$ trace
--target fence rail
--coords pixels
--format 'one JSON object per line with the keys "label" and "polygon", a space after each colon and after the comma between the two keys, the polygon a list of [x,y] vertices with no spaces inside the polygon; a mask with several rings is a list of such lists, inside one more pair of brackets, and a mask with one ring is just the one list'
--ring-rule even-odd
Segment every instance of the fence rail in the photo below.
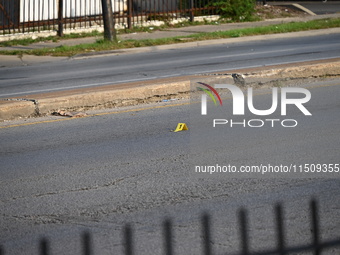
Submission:
{"label": "fence rail", "polygon": [[[326,241],[321,241],[320,234],[320,225],[318,213],[317,202],[313,199],[310,203],[310,225],[312,233],[311,239],[311,243],[288,247],[285,243],[285,235],[286,231],[284,227],[284,219],[282,205],[278,204],[275,208],[275,218],[277,244],[276,248],[259,251],[251,251],[249,244],[249,238],[247,212],[245,209],[241,209],[238,215],[240,239],[240,252],[234,255],[282,255],[295,254],[301,252],[312,252],[313,255],[321,255],[323,251],[333,247],[340,247],[340,238]],[[201,219],[202,241],[202,254],[206,255],[210,255],[214,254],[212,247],[211,228],[211,220],[209,214],[204,214]],[[172,220],[166,219],[163,224],[163,254],[170,255],[174,255],[174,236],[172,224]],[[124,228],[122,233],[123,237],[124,255],[131,255],[135,254],[133,232],[133,227],[128,223]],[[82,235],[82,254],[87,255],[95,255],[93,248],[91,234],[85,231]],[[51,254],[49,241],[43,237],[40,242],[40,255],[47,255]],[[5,255],[5,248],[0,245],[0,255]]]}
{"label": "fence rail", "polygon": [[[59,31],[61,24],[63,28],[87,28],[101,26],[103,25],[102,18],[102,9],[101,0],[0,0],[0,34],[9,34],[33,32],[39,32],[45,30]],[[211,4],[211,0],[115,0],[111,0],[115,23],[118,26],[130,28],[137,24],[141,24],[144,22],[155,20],[169,21],[182,18],[189,18],[193,20],[194,16],[211,15],[216,14],[216,9]]]}

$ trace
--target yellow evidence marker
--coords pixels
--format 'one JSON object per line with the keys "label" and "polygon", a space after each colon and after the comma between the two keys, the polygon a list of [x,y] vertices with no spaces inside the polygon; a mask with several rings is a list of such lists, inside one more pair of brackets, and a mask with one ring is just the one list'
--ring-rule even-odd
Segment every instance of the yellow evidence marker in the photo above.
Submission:
{"label": "yellow evidence marker", "polygon": [[174,132],[185,131],[183,130],[188,130],[188,128],[186,124],[184,123],[178,123],[177,127],[174,131]]}

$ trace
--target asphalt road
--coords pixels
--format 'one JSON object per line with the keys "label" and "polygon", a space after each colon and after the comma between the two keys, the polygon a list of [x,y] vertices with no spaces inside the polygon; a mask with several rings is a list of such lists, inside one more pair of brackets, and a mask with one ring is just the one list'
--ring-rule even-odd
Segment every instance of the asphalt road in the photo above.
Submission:
{"label": "asphalt road", "polygon": [[307,1],[309,0],[305,1],[268,1],[268,3],[277,5],[284,4],[288,4],[295,3],[299,4],[318,15],[326,14],[339,13],[340,11],[340,1],[326,0],[325,1],[321,0]]}
{"label": "asphalt road", "polygon": [[[318,15],[327,14],[337,13],[340,12],[340,1],[333,1],[327,0],[325,1],[321,0],[319,1],[299,1],[295,2],[295,1],[292,3],[297,3],[308,9]],[[287,1],[283,1],[286,3],[291,3],[293,2]]]}
{"label": "asphalt road", "polygon": [[134,54],[125,54],[88,59],[76,59],[52,63],[43,63],[35,65],[0,69],[0,98],[26,95],[34,93],[59,91],[74,88],[82,88],[98,86],[108,84],[118,84],[123,82],[149,80],[165,77],[170,77],[217,71],[233,70],[233,69],[312,60],[340,57],[340,33],[316,35],[315,31],[310,31],[308,36],[302,36],[296,33],[290,34],[285,38],[269,39],[273,36],[264,36],[259,40],[255,41],[251,38],[236,42],[230,41],[223,44],[188,48],[165,50],[157,50],[153,52]]}
{"label": "asphalt road", "polygon": [[[102,114],[85,118],[51,122],[55,117],[27,126],[23,121],[16,126],[0,129],[1,190],[0,195],[0,242],[10,254],[37,254],[39,236],[50,237],[53,254],[80,254],[80,232],[85,229],[90,229],[94,235],[94,249],[97,254],[122,254],[121,233],[123,225],[127,222],[132,222],[136,240],[135,247],[139,254],[162,254],[161,223],[165,216],[173,217],[175,226],[176,254],[201,254],[201,231],[199,220],[202,211],[208,211],[212,214],[213,232],[213,248],[217,254],[238,251],[239,244],[236,212],[241,205],[249,208],[251,247],[258,250],[275,246],[273,205],[278,201],[284,202],[286,241],[290,245],[307,244],[311,239],[308,207],[311,196],[317,198],[320,205],[321,231],[323,240],[339,237],[340,217],[340,179],[333,178],[299,178],[294,175],[276,175],[272,178],[244,176],[238,179],[224,174],[213,177],[205,173],[195,173],[195,166],[213,162],[223,165],[298,164],[339,163],[340,123],[340,80],[323,81],[304,85],[311,92],[312,98],[306,105],[312,116],[305,116],[297,109],[290,108],[287,117],[297,119],[299,123],[296,128],[272,127],[267,125],[262,128],[226,128],[219,131],[221,143],[206,144],[200,148],[194,134],[211,132],[211,125],[206,126],[195,112],[200,104],[166,104],[150,105],[149,109],[134,108],[119,112]],[[271,100],[271,94],[265,89],[258,91],[254,99],[262,106]],[[175,128],[178,122],[187,122],[190,131],[175,133],[169,131]],[[231,108],[232,100],[223,98],[226,109]],[[340,250],[331,249],[324,254],[339,254]],[[277,111],[272,118],[282,118]]]}

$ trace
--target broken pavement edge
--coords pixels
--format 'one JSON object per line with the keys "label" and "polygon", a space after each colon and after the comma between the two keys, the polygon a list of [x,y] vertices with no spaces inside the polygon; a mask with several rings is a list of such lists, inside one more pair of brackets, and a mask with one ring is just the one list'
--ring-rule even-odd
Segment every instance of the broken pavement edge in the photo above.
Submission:
{"label": "broken pavement edge", "polygon": [[[96,109],[113,108],[123,106],[129,106],[153,102],[159,102],[163,99],[176,98],[189,98],[190,94],[190,79],[200,77],[198,76],[186,76],[175,78],[137,82],[128,84],[112,85],[91,88],[39,94],[26,96],[22,98],[18,98],[0,99],[0,121],[41,116],[48,115],[61,109],[73,111],[83,111]],[[330,59],[332,60],[315,61],[275,66],[270,66],[257,68],[228,71],[219,73],[242,73],[245,77],[246,83],[257,83],[274,81],[289,78],[313,78],[340,75],[340,59]]]}

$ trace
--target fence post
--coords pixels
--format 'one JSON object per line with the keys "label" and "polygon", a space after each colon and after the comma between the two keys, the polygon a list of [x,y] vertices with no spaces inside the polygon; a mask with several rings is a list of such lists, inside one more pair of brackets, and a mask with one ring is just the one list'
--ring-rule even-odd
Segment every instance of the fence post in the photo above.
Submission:
{"label": "fence post", "polygon": [[127,21],[128,29],[131,29],[132,27],[132,0],[127,0]]}
{"label": "fence post", "polygon": [[91,237],[89,232],[84,232],[82,236],[82,238],[83,244],[82,242],[83,248],[83,254],[86,255],[90,255],[92,254],[92,250]]}
{"label": "fence post", "polygon": [[168,255],[173,255],[173,248],[172,244],[173,242],[172,235],[173,237],[172,230],[172,224],[170,220],[169,219],[164,222],[164,242],[165,254]]}
{"label": "fence post", "polygon": [[314,249],[313,251],[313,255],[320,255],[321,253],[321,248],[319,244],[319,219],[317,209],[317,202],[313,199],[310,204],[311,208],[311,218],[313,237],[313,245]]}
{"label": "fence post", "polygon": [[125,239],[124,243],[125,247],[125,255],[133,255],[133,244],[132,233],[132,229],[130,225],[128,224],[127,224],[124,229],[124,237]]}
{"label": "fence post", "polygon": [[189,6],[190,10],[189,8],[190,16],[190,22],[193,22],[194,20],[194,0],[189,0]]}
{"label": "fence post", "polygon": [[249,241],[248,234],[248,229],[247,215],[245,209],[242,208],[239,212],[240,231],[241,245],[242,255],[248,255],[249,253],[249,246],[248,239]]}
{"label": "fence post", "polygon": [[63,0],[59,0],[58,7],[58,36],[61,37],[64,35],[63,30]]}
{"label": "fence post", "polygon": [[115,25],[112,8],[111,0],[102,0],[102,10],[104,25],[104,39],[107,40],[112,41],[110,42],[116,41]]}
{"label": "fence post", "polygon": [[276,217],[277,230],[277,234],[278,244],[277,242],[278,248],[278,254],[280,255],[284,255],[286,254],[285,249],[285,243],[284,232],[283,219],[282,206],[279,204],[275,207]]}
{"label": "fence post", "polygon": [[40,255],[48,255],[49,253],[49,247],[47,239],[43,238],[40,243]]}
{"label": "fence post", "polygon": [[203,254],[206,255],[212,255],[211,239],[210,226],[210,218],[208,214],[204,214],[202,218],[202,222],[203,238],[203,243],[204,247]]}

